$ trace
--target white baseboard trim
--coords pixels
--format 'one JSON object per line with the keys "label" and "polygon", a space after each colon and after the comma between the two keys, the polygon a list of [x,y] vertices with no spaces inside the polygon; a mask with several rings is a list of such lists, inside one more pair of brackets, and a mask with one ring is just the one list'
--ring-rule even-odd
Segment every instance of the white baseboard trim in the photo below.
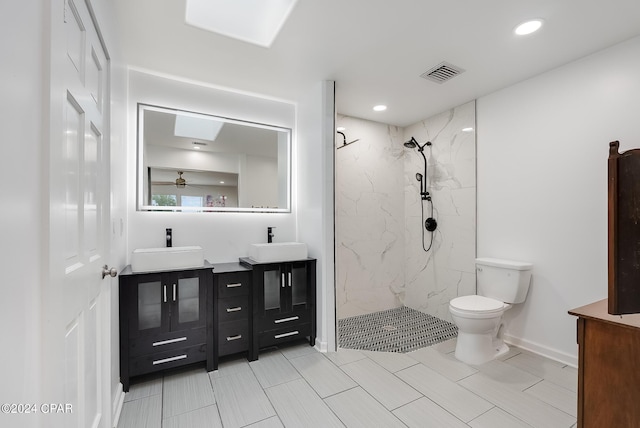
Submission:
{"label": "white baseboard trim", "polygon": [[570,366],[576,368],[578,367],[578,359],[577,355],[573,355],[547,347],[538,343],[515,337],[505,334],[504,339],[506,343],[523,349]]}
{"label": "white baseboard trim", "polygon": [[118,383],[118,387],[115,394],[114,393],[114,398],[112,406],[112,422],[113,428],[117,428],[123,405],[125,396],[125,392],[123,390],[123,385],[120,383]]}
{"label": "white baseboard trim", "polygon": [[328,343],[326,342],[322,342],[317,339],[316,339],[314,348],[318,351],[323,353],[327,353],[328,351]]}

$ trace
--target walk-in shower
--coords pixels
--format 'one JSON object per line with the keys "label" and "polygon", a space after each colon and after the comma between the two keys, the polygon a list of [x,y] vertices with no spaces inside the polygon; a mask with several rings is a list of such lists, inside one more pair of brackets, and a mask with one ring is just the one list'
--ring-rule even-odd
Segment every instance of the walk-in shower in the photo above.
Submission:
{"label": "walk-in shower", "polygon": [[[416,173],[416,180],[420,182],[421,212],[422,248],[427,253],[431,248],[433,244],[433,233],[437,227],[437,222],[434,216],[434,210],[432,198],[428,190],[428,181],[427,168],[428,164],[426,156],[424,152],[425,147],[431,147],[432,143],[428,141],[422,145],[419,144],[416,139],[412,136],[410,140],[404,143],[405,148],[415,149],[422,155],[424,166],[423,174],[419,173]],[[430,242],[428,248],[425,243],[425,230],[430,232]],[[430,216],[425,219],[425,203],[428,203],[430,207]]]}
{"label": "walk-in shower", "polygon": [[[404,127],[400,127],[337,114],[336,126],[345,127],[335,134],[336,148],[350,146],[335,151],[335,276],[337,336],[339,347],[392,352],[412,352],[414,339],[421,347],[456,336],[456,326],[450,323],[449,300],[460,295],[476,294],[476,274],[474,260],[476,237],[475,133],[463,128],[475,128],[475,101]],[[423,337],[426,333],[433,334],[433,339]],[[347,144],[359,137],[358,143]],[[426,314],[440,320],[427,319]],[[422,237],[424,249],[420,251]]]}

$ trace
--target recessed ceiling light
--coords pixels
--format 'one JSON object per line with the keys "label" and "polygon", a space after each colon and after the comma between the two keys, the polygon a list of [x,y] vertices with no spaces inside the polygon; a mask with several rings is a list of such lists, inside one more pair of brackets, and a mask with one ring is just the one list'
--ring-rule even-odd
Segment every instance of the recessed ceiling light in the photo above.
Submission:
{"label": "recessed ceiling light", "polygon": [[514,31],[516,35],[527,35],[535,32],[540,29],[543,23],[543,19],[536,19],[527,21],[517,26]]}
{"label": "recessed ceiling light", "polygon": [[381,112],[379,111],[384,111],[388,108],[387,107],[386,105],[377,105],[373,107],[373,110],[376,111]]}
{"label": "recessed ceiling light", "polygon": [[341,126],[339,128],[338,126],[336,130],[339,131],[345,131],[346,129],[345,127]]}
{"label": "recessed ceiling light", "polygon": [[220,181],[220,184],[224,184],[225,182],[224,181]]}
{"label": "recessed ceiling light", "polygon": [[206,143],[199,141],[193,141],[192,144],[194,149],[199,150],[203,147],[207,146],[207,143]]}
{"label": "recessed ceiling light", "polygon": [[470,127],[466,127],[462,129],[462,132],[473,132],[474,130],[474,128]]}

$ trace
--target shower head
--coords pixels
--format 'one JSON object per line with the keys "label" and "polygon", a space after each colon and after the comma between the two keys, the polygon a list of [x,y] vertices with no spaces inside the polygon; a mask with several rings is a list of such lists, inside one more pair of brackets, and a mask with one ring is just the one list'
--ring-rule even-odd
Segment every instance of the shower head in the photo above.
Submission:
{"label": "shower head", "polygon": [[410,137],[412,138],[408,141],[404,143],[404,146],[408,148],[414,148],[418,146],[418,144],[414,137]]}
{"label": "shower head", "polygon": [[428,141],[424,144],[421,146],[413,136],[412,136],[410,140],[404,143],[404,146],[408,148],[417,148],[419,152],[423,152],[425,146],[430,146],[433,144],[429,141]]}
{"label": "shower head", "polygon": [[416,173],[416,177],[415,175],[417,181],[422,181],[423,177],[424,176],[420,173]]}

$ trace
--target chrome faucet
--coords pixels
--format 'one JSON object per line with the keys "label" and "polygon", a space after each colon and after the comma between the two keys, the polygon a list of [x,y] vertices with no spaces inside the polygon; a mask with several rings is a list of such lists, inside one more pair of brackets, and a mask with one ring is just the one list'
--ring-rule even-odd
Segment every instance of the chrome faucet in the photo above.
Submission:
{"label": "chrome faucet", "polygon": [[273,234],[272,229],[275,229],[275,227],[268,227],[267,234],[267,241],[268,243],[272,243],[272,239],[275,235]]}

